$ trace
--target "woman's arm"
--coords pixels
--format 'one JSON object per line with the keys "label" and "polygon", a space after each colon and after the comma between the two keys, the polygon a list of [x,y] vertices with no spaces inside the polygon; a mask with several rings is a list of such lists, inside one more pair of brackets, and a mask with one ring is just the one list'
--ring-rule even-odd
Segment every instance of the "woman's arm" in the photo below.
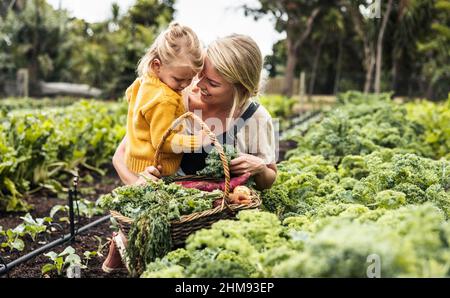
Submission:
{"label": "woman's arm", "polygon": [[246,173],[250,173],[254,177],[257,189],[260,190],[266,189],[271,187],[274,182],[276,178],[276,173],[277,169],[276,164],[265,164],[263,160],[256,156],[249,154],[241,154],[240,156],[232,160],[230,164],[231,165],[230,169],[233,174],[242,175]]}
{"label": "woman's arm", "polygon": [[112,162],[114,167],[120,178],[124,184],[129,185],[136,183],[139,177],[128,169],[126,165],[125,158],[125,151],[127,139],[127,136],[125,136],[117,148],[113,157]]}
{"label": "woman's arm", "polygon": [[277,172],[277,168],[276,164],[269,164],[265,166],[265,167],[260,173],[255,175],[254,177],[256,185],[256,188],[259,190],[269,189],[275,181],[276,179]]}

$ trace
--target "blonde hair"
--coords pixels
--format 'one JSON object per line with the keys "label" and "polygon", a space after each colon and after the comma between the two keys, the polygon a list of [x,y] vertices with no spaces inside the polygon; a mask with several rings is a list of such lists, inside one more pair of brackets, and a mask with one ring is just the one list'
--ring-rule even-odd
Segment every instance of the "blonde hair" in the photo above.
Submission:
{"label": "blonde hair", "polygon": [[188,65],[196,74],[202,70],[204,61],[204,52],[197,36],[190,27],[181,25],[177,22],[171,22],[168,28],[160,34],[139,62],[137,70],[139,76],[142,76],[151,72],[150,65],[154,59],[159,59],[162,64],[170,64],[185,57],[188,62]]}
{"label": "blonde hair", "polygon": [[211,43],[207,49],[207,55],[214,67],[226,80],[234,86],[234,92],[233,105],[230,114],[230,121],[236,110],[242,108],[251,97],[257,96],[260,89],[260,83],[263,64],[263,60],[261,52],[255,41],[249,36],[237,34],[233,34],[226,37],[220,38]]}

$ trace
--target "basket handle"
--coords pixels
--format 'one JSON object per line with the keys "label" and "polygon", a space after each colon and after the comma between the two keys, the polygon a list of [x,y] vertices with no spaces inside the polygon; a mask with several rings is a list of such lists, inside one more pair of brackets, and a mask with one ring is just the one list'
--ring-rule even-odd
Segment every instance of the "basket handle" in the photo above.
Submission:
{"label": "basket handle", "polygon": [[166,131],[156,149],[155,156],[155,167],[159,164],[160,160],[161,153],[161,149],[164,144],[166,140],[170,135],[180,124],[184,119],[190,118],[200,124],[202,130],[204,130],[216,148],[218,152],[223,166],[225,178],[224,199],[225,199],[222,203],[222,208],[224,202],[228,198],[230,189],[230,173],[227,159],[224,152],[222,145],[218,141],[214,133],[213,134],[205,122],[198,116],[191,112],[187,112],[182,115],[173,121],[170,127]]}

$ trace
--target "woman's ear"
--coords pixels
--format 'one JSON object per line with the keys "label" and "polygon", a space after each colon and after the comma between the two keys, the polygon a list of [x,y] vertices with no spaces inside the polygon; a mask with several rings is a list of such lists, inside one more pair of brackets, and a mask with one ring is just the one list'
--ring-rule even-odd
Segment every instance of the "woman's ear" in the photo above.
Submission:
{"label": "woman's ear", "polygon": [[238,94],[239,98],[243,99],[244,98],[248,98],[253,96],[243,85],[239,84],[238,84],[236,88],[236,92],[238,92]]}
{"label": "woman's ear", "polygon": [[153,59],[150,63],[150,67],[155,74],[159,74],[161,66],[161,61],[158,59],[157,58]]}

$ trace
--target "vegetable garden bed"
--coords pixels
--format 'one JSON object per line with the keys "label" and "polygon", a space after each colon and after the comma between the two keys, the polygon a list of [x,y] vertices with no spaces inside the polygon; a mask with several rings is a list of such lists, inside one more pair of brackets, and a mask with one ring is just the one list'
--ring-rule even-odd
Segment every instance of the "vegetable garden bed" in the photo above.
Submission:
{"label": "vegetable garden bed", "polygon": [[[147,264],[142,277],[367,277],[368,256],[381,258],[381,277],[403,277],[450,276],[450,256],[448,248],[450,241],[450,225],[448,221],[450,214],[450,99],[443,103],[415,102],[400,105],[391,101],[389,94],[376,96],[350,92],[339,96],[336,108],[307,122],[288,120],[281,138],[287,145],[285,157],[279,163],[277,180],[271,189],[262,192],[263,211],[242,211],[237,221],[222,220],[213,225],[211,229],[203,229],[188,238],[185,248],[170,252],[165,256]],[[100,268],[104,257],[99,257],[98,252],[106,256],[108,247],[102,245],[111,234],[110,223],[106,222],[79,236],[72,246],[84,265],[88,260],[88,266],[81,271],[81,277],[125,277],[129,274],[124,271],[109,275],[103,273]],[[34,219],[48,216],[53,206],[65,202],[54,198],[45,189],[24,197],[24,201],[37,207],[29,213]],[[53,270],[43,275],[40,270],[50,261],[48,256],[42,255],[15,268],[9,273],[10,277],[66,276]],[[108,193],[118,186],[116,176],[99,177],[92,174],[94,179],[86,180],[87,185],[93,185],[96,192],[82,197],[93,202],[102,194]],[[0,221],[4,231],[20,224],[25,213],[7,213],[2,211]],[[5,247],[0,253],[13,259],[40,246],[36,241],[31,241],[27,233],[24,251],[18,252]],[[67,244],[54,249],[55,255],[65,251]],[[84,224],[102,216],[99,214],[80,222]],[[55,240],[56,234],[50,234],[50,238]],[[31,188],[23,187],[24,193]],[[67,223],[63,225],[67,233]]]}
{"label": "vegetable garden bed", "polygon": [[[110,220],[91,228],[86,232],[76,236],[76,240],[73,244],[69,242],[49,250],[60,254],[68,245],[74,248],[77,255],[82,256],[87,252],[92,253],[89,260],[83,259],[83,263],[88,262],[88,267],[81,272],[81,277],[127,277],[129,273],[125,270],[120,270],[111,274],[107,274],[101,270],[101,265],[108,252],[108,247],[107,242],[111,235]],[[22,237],[24,244],[24,248],[22,251],[5,249],[0,254],[7,263],[17,259],[38,248],[53,241],[58,239],[63,235],[69,233],[69,223],[65,221],[59,221],[66,215],[63,211],[59,211],[53,217],[53,222],[59,225],[48,229],[49,233],[44,232],[37,235],[34,242],[29,235]],[[56,271],[50,272],[46,274],[42,274],[42,269],[44,265],[52,263],[48,257],[42,254],[17,266],[1,277],[35,278],[44,277],[66,277],[66,271],[59,276]],[[47,217],[55,205],[65,205],[67,202],[58,198],[53,194],[42,192],[27,196],[24,199],[27,203],[36,207],[28,213],[34,219]],[[119,178],[110,170],[109,174],[104,177],[95,176],[96,182],[92,187],[96,192],[89,191],[89,195],[82,195],[82,199],[94,203],[100,195],[108,193],[120,185]],[[0,225],[4,230],[13,229],[24,221],[19,217],[25,216],[25,212],[13,213],[0,212]],[[94,215],[87,217],[85,212],[76,223],[76,227],[79,228],[97,220],[108,214],[107,211],[97,211]],[[86,212],[95,213],[92,208]]]}

